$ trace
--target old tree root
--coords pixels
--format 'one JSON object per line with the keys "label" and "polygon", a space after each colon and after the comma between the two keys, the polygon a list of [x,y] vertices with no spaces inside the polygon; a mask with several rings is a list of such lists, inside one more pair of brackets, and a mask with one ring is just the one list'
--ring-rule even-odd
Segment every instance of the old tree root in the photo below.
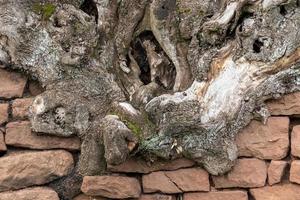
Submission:
{"label": "old tree root", "polygon": [[19,70],[38,80],[45,87],[45,92],[37,96],[31,108],[31,121],[33,130],[40,133],[65,137],[77,134],[82,140],[79,172],[84,175],[93,175],[103,173],[107,163],[113,165],[122,163],[130,156],[140,156],[150,160],[186,157],[194,160],[214,175],[224,173],[232,167],[237,156],[237,149],[234,143],[235,134],[255,117],[265,121],[269,114],[264,104],[267,99],[278,98],[287,93],[298,91],[300,87],[300,34],[300,17],[299,0],[220,0],[216,1],[204,0],[114,0],[62,1],[48,0],[43,2],[2,0],[0,6],[0,60],[4,67]]}

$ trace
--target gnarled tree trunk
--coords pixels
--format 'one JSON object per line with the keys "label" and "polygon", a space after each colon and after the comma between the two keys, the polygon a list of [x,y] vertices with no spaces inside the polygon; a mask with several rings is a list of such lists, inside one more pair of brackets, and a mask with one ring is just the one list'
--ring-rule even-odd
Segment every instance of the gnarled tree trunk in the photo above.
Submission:
{"label": "gnarled tree trunk", "polygon": [[265,121],[269,114],[264,102],[268,99],[278,98],[284,94],[300,90],[299,62],[300,58],[300,16],[299,1],[295,0],[176,0],[112,0],[58,1],[54,0],[32,1],[2,0],[0,6],[0,60],[6,68],[21,70],[39,81],[47,90],[36,98],[31,108],[31,117],[32,129],[37,132],[65,137],[76,134],[82,138],[82,145],[80,163],[80,173],[84,175],[93,175],[103,172],[107,163],[115,165],[125,161],[130,156],[140,156],[153,161],[157,159],[174,159],[180,157],[187,157],[204,166],[213,175],[225,173],[232,167],[237,156],[237,150],[234,140],[236,133],[254,118]]}

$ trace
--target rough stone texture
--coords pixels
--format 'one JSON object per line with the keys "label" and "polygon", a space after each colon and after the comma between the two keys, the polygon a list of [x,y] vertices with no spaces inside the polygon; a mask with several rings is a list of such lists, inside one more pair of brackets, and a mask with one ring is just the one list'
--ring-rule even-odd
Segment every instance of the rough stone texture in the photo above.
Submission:
{"label": "rough stone texture", "polygon": [[165,175],[173,182],[174,182],[177,187],[184,192],[197,191],[209,191],[210,187],[209,178],[208,172],[200,168],[190,168],[188,169],[182,169],[174,171],[165,172]]}
{"label": "rough stone texture", "polygon": [[12,108],[12,112],[13,118],[18,119],[23,119],[28,117],[29,112],[29,108],[33,101],[33,98],[25,98],[23,99],[17,99],[13,101]]}
{"label": "rough stone texture", "polygon": [[5,134],[5,127],[0,127],[0,133]]}
{"label": "rough stone texture", "polygon": [[171,179],[167,176],[166,176],[165,172],[161,171],[157,172],[153,172],[147,175],[143,175],[142,180],[143,191],[146,193],[150,193],[159,192],[168,194],[181,193],[182,191],[177,187],[175,183],[171,181]]}
{"label": "rough stone texture", "polygon": [[6,122],[7,122],[8,118],[8,111],[9,105],[7,104],[0,104],[0,125]]}
{"label": "rough stone texture", "polygon": [[[85,142],[82,146],[82,173],[93,174],[102,170],[100,166],[105,166],[104,159],[112,164],[124,161],[131,152],[127,148],[128,135],[122,134],[130,132],[108,126],[103,137],[101,129],[96,127],[111,110],[113,104],[127,100],[141,112],[154,126],[150,136],[143,138],[144,126],[138,127],[133,123],[123,121],[123,126],[142,133],[138,151],[151,160],[157,158],[172,159],[184,156],[191,158],[215,175],[224,173],[230,170],[238,156],[236,147],[233,140],[237,132],[247,124],[255,116],[266,118],[267,112],[263,103],[266,99],[290,92],[299,91],[300,87],[299,77],[300,39],[296,33],[300,26],[297,22],[300,15],[295,1],[289,2],[280,8],[273,1],[269,1],[270,7],[261,9],[263,1],[219,1],[206,0],[199,6],[192,3],[179,8],[175,0],[131,1],[83,1],[93,5],[92,12],[85,12],[71,5],[62,5],[56,0],[46,20],[43,12],[34,12],[31,1],[18,2],[8,1],[0,6],[1,16],[0,20],[1,44],[0,61],[8,68],[16,68],[26,72],[41,82],[48,89],[35,100],[31,117],[32,126],[35,131],[61,136],[80,135]],[[131,45],[140,34],[134,32],[143,18],[145,8],[148,2],[149,8],[144,17],[150,21],[147,27],[150,42],[156,42],[158,48],[170,58],[169,62],[174,64],[176,75],[169,78],[175,83],[167,89],[161,86],[165,77],[159,74],[153,74],[158,62],[157,55],[149,48],[140,47],[137,55],[133,56],[135,49]],[[184,36],[187,40],[178,37],[180,14],[182,8],[186,11],[192,10],[192,16],[199,14],[204,15],[193,22],[192,30]],[[143,83],[140,77],[144,75],[140,69],[148,68],[152,68],[148,83]],[[142,63],[134,59],[141,56],[150,58]],[[248,15],[241,14],[250,7],[252,12]],[[158,68],[168,71],[169,64]],[[38,4],[41,10],[46,10],[45,5]],[[289,16],[284,18],[285,9]],[[112,149],[121,150],[107,153]],[[154,86],[147,91],[148,86]]]}
{"label": "rough stone texture", "polygon": [[33,149],[60,149],[58,148],[73,150],[79,150],[80,148],[80,141],[78,137],[63,138],[55,136],[51,136],[39,135],[31,131],[30,125],[30,121],[23,121],[21,122],[12,122],[7,124],[6,129],[6,135],[5,140],[7,145],[9,145],[17,147],[23,147]]}
{"label": "rough stone texture", "polygon": [[0,152],[6,151],[7,149],[4,139],[4,135],[0,130]]}
{"label": "rough stone texture", "polygon": [[[231,140],[238,129],[244,126],[252,117],[252,112],[261,111],[253,115],[262,114],[261,118],[266,116],[266,110],[260,107],[261,99],[272,97],[280,93],[290,92],[299,88],[299,71],[294,71],[294,69],[299,69],[298,63],[292,70],[288,69],[291,66],[284,66],[283,63],[295,63],[287,58],[294,58],[297,63],[299,60],[299,51],[291,55],[299,40],[294,40],[289,33],[291,28],[294,30],[299,30],[297,18],[299,19],[299,10],[289,9],[292,5],[285,5],[279,8],[279,6],[267,13],[264,13],[258,9],[258,13],[248,14],[252,17],[244,16],[239,19],[239,10],[230,10],[233,12],[225,12],[222,19],[226,18],[233,23],[237,22],[238,26],[230,24],[231,28],[239,35],[238,41],[243,45],[235,45],[234,40],[235,34],[232,35],[229,30],[224,30],[227,25],[221,26],[221,32],[231,34],[229,39],[233,44],[233,49],[242,55],[246,54],[241,60],[237,60],[240,55],[236,54],[231,55],[229,43],[225,44],[228,52],[219,51],[221,55],[226,55],[226,58],[234,57],[237,61],[229,59],[224,61],[221,57],[214,55],[214,52],[208,51],[209,57],[217,61],[218,69],[214,68],[209,72],[209,77],[203,76],[204,80],[198,76],[197,81],[204,81],[187,92],[171,95],[160,96],[156,106],[154,100],[152,105],[148,103],[147,110],[148,114],[153,115],[151,120],[155,121],[156,129],[160,134],[154,134],[162,137],[151,140],[141,152],[145,153],[146,158],[149,152],[166,159],[179,157],[186,154],[216,174],[225,172],[229,168],[236,158],[235,147]],[[50,134],[77,134],[85,138],[93,133],[99,133],[101,129],[88,129],[100,121],[93,120],[99,115],[103,115],[107,114],[106,109],[100,110],[102,108],[110,108],[110,101],[105,103],[103,99],[109,96],[114,101],[121,101],[106,93],[109,91],[116,93],[114,89],[110,87],[113,79],[116,75],[118,81],[118,74],[113,74],[107,81],[103,81],[98,77],[107,77],[108,73],[104,73],[106,67],[96,58],[103,58],[104,60],[112,58],[118,63],[118,55],[107,53],[110,56],[100,55],[96,52],[95,60],[91,60],[89,56],[76,56],[76,51],[84,50],[85,45],[91,38],[95,38],[91,43],[100,48],[100,53],[104,49],[101,44],[106,44],[113,47],[112,43],[105,41],[105,33],[93,34],[92,37],[83,37],[80,33],[78,37],[67,36],[72,35],[77,35],[75,30],[71,27],[76,24],[75,29],[82,28],[80,24],[86,25],[90,22],[94,22],[93,18],[86,15],[81,11],[67,6],[58,7],[56,12],[52,19],[48,22],[42,23],[38,20],[34,13],[27,14],[27,10],[22,7],[28,1],[24,1],[24,4],[9,6],[14,10],[16,7],[16,12],[6,11],[12,15],[5,16],[6,12],[0,12],[1,20],[1,46],[0,50],[2,55],[6,51],[13,54],[10,58],[17,58],[8,61],[13,66],[19,66],[33,76],[35,72],[39,72],[43,77],[35,77],[38,79],[46,79],[48,74],[46,70],[57,72],[58,79],[60,80],[56,82],[56,78],[44,82],[48,91],[44,94],[36,102],[36,112],[34,116],[37,129]],[[171,15],[167,16],[168,12],[164,11],[164,4],[167,4],[178,1],[162,1],[152,0],[151,11],[153,19],[160,17],[163,18],[167,17],[172,19]],[[165,45],[167,40],[171,38],[165,25],[165,20],[156,27],[168,32],[166,34],[161,32],[161,30],[154,30],[158,41],[169,53],[176,56],[176,52],[170,53],[172,49]],[[132,1],[119,1],[97,1],[96,6],[99,11],[103,11],[104,17],[101,12],[98,18],[105,17],[105,12],[114,11],[102,7],[104,2],[118,2],[119,4],[115,6],[116,10],[122,12],[122,7],[117,8],[118,5],[122,5]],[[255,52],[255,56],[248,51],[255,41],[260,39],[264,44],[261,48],[261,53]],[[14,28],[13,24],[7,24],[7,17],[14,19],[13,22],[20,23],[20,31],[7,31],[10,25]],[[197,34],[197,38],[201,38],[201,43],[209,41],[209,37],[205,37],[205,31],[188,30]],[[218,43],[216,46],[213,41],[212,47],[208,44],[197,44],[196,46],[200,48],[216,48],[226,47]],[[225,2],[231,5],[236,4],[238,8],[244,12],[243,6],[238,3],[240,1],[217,1],[220,2]],[[114,23],[107,23],[98,20],[90,27],[107,26]],[[91,141],[94,141],[96,147],[100,146],[98,141],[99,135],[95,134],[89,137]],[[98,163],[95,157],[91,156],[83,161],[88,161],[96,167]],[[69,58],[69,61],[74,58],[73,62],[80,60],[77,64],[65,63],[58,63],[62,60]],[[255,35],[243,32],[247,25],[252,26],[247,28],[254,31]],[[278,31],[272,30],[273,26],[270,19],[276,21]],[[220,14],[214,6],[206,6],[215,9],[209,14]],[[273,61],[281,58],[281,56],[285,56],[279,62],[280,67],[276,68],[277,64]],[[266,28],[256,25],[265,23],[271,25]],[[84,152],[99,152],[98,149],[92,147],[87,150],[96,150]],[[115,137],[124,143],[126,137]],[[6,36],[4,32],[11,33],[17,37]],[[248,50],[245,52],[239,52],[240,46]],[[250,38],[249,35],[260,36],[264,38]],[[278,46],[282,46],[283,52],[277,52],[282,50],[273,48]],[[287,37],[295,46],[289,44],[285,39]],[[83,32],[87,35],[95,30],[90,30]],[[270,32],[275,35],[273,39],[267,29],[271,28]],[[51,56],[55,58],[55,64],[51,63]],[[286,8],[289,16],[283,17]],[[277,54],[269,56],[268,51],[277,53]],[[221,78],[213,76],[216,74],[222,74]],[[171,32],[176,33],[176,22],[174,28]],[[93,52],[93,48],[89,48],[86,52]],[[249,59],[249,63],[242,61],[252,57],[253,59]],[[194,60],[206,62],[205,59],[196,59]],[[119,136],[117,129],[113,136]],[[21,23],[23,18],[29,23]],[[217,27],[213,27],[215,32],[219,32]],[[212,39],[222,39],[215,35]],[[7,48],[3,44],[13,44]],[[262,82],[272,82],[269,84],[259,84]],[[210,71],[205,69],[198,69],[198,71]],[[105,146],[111,145],[111,142],[106,142]],[[103,157],[98,156],[99,160],[104,161]],[[154,8],[159,14],[152,13]],[[5,10],[5,6],[1,6],[1,11]],[[114,137],[110,141],[117,143]],[[70,16],[72,16],[71,22],[67,21]],[[120,66],[110,65],[116,69]],[[67,58],[59,56],[67,54]],[[52,81],[54,85],[46,85]],[[173,27],[173,22],[167,24]],[[111,33],[109,37],[116,38]],[[278,45],[278,41],[285,45]],[[46,46],[42,42],[50,43]],[[233,13],[234,17],[227,16]],[[283,68],[285,70],[277,75]],[[37,32],[31,32],[32,28]],[[153,155],[149,155],[151,161]],[[82,81],[81,76],[86,78]],[[66,18],[60,17],[58,13]],[[26,25],[31,23],[32,27]],[[177,45],[172,42],[173,47]],[[200,68],[203,64],[199,62]],[[272,71],[267,70],[274,67]],[[124,122],[125,126],[130,124]],[[296,73],[296,76],[289,75]],[[286,27],[287,32],[283,32]],[[19,48],[24,51],[19,52]],[[172,60],[177,60],[173,56]],[[20,62],[14,62],[20,60],[24,60]],[[86,146],[90,147],[90,142]],[[113,49],[111,52],[118,51]],[[265,0],[264,2],[273,2]],[[225,11],[230,8],[224,8]],[[128,13],[134,13],[129,10]],[[21,34],[27,31],[29,31],[25,34]],[[218,63],[220,63],[227,63],[224,65]],[[179,75],[181,71],[177,70]],[[218,16],[214,15],[213,19]],[[32,63],[24,64],[31,61]],[[207,3],[203,0],[203,4]],[[260,19],[259,15],[263,15]],[[116,29],[115,32],[120,33]],[[191,36],[195,40],[195,36]],[[292,83],[294,79],[296,83]],[[123,43],[122,38],[120,42]],[[101,42],[97,44],[100,39]],[[251,45],[244,45],[248,43]]]}
{"label": "rough stone texture", "polygon": [[75,200],[109,200],[107,198],[101,197],[94,197],[88,196],[84,194],[81,194],[72,199]]}
{"label": "rough stone texture", "polygon": [[25,87],[27,81],[28,80],[21,75],[22,74],[11,72],[9,72],[3,69],[0,69],[0,97],[5,98],[11,98],[18,97],[22,97]]}
{"label": "rough stone texture", "polygon": [[160,192],[169,194],[185,192],[196,191],[209,191],[210,187],[209,181],[209,177],[208,173],[204,170],[200,168],[190,168],[186,169],[181,169],[174,171],[165,171],[153,172],[142,177],[143,187],[143,191],[146,193]]}
{"label": "rough stone texture", "polygon": [[144,195],[140,195],[142,196],[138,199],[141,200],[176,200],[176,197],[174,196],[169,195],[157,194],[148,194],[150,195],[145,194]]}
{"label": "rough stone texture", "polygon": [[248,197],[247,192],[243,191],[212,191],[214,192],[202,193],[185,193],[183,199],[184,200],[248,200]]}
{"label": "rough stone texture", "polygon": [[300,160],[294,160],[293,162],[292,160],[290,171],[290,179],[289,177],[290,182],[294,182],[295,183],[300,184]]}
{"label": "rough stone texture", "polygon": [[73,198],[81,193],[81,187],[83,179],[83,176],[79,173],[78,172],[78,159],[79,155],[77,154],[73,154],[73,158],[75,163],[76,163],[74,168],[73,169],[68,175],[61,178],[57,179],[53,181],[49,184],[47,185],[57,192],[61,200],[66,200],[73,199]]}
{"label": "rough stone texture", "polygon": [[262,159],[280,159],[284,158],[287,154],[289,147],[289,136],[288,132],[289,126],[289,117],[270,117],[268,120],[266,125],[264,125],[260,122],[254,120],[238,134],[236,140],[239,151],[239,156],[246,156],[248,157],[253,156]]}
{"label": "rough stone texture", "polygon": [[228,174],[221,176],[213,176],[213,181],[215,185],[215,188],[228,188],[237,187],[244,188],[261,187],[265,185],[265,183],[267,176],[267,167],[265,161],[260,160],[255,158],[246,158],[244,159],[238,159],[236,164],[233,168]]}
{"label": "rough stone texture", "polygon": [[294,126],[291,133],[291,153],[293,156],[300,157],[300,125],[296,125],[298,126]]}
{"label": "rough stone texture", "polygon": [[272,160],[268,168],[268,181],[269,185],[273,185],[280,182],[284,174],[286,168],[288,164],[287,161],[278,161]]}
{"label": "rough stone texture", "polygon": [[33,188],[28,188],[15,191],[9,191],[0,193],[0,200],[59,200],[59,198],[56,192],[53,190],[49,188],[45,187],[31,187]]}
{"label": "rough stone texture", "polygon": [[103,119],[101,124],[103,128],[102,127],[101,132],[103,136],[103,143],[105,147],[104,155],[106,162],[113,165],[117,165],[122,163],[125,162],[132,148],[130,144],[136,144],[138,140],[138,138],[134,135],[132,130],[130,130],[122,120],[116,115],[108,115]]}
{"label": "rough stone texture", "polygon": [[66,175],[72,170],[73,166],[73,158],[71,154],[65,151],[61,150],[57,150],[53,151],[27,152],[6,156],[0,158],[0,191],[4,191],[14,189],[18,189],[30,186],[37,185],[41,185],[52,181],[58,178]]}
{"label": "rough stone texture", "polygon": [[79,195],[72,199],[75,200],[91,200],[91,197],[84,194],[81,194]]}
{"label": "rough stone texture", "polygon": [[[37,2],[33,5],[33,1],[17,2],[8,1],[1,3],[0,32],[2,36],[0,43],[0,61],[8,68],[17,68],[28,74],[40,83],[47,90],[35,98],[32,106],[31,119],[33,131],[59,136],[78,135],[85,143],[81,147],[81,173],[91,175],[102,170],[105,163],[102,153],[103,145],[100,140],[100,130],[95,130],[102,118],[110,111],[112,102],[125,102],[125,95],[117,83],[118,79],[115,74],[114,62],[117,62],[114,43],[108,42],[99,29],[98,24],[107,24],[115,28],[114,23],[99,22],[93,15],[89,15],[78,7],[74,7],[73,2],[69,0],[63,1],[51,1]],[[108,5],[103,3],[94,9],[106,10],[113,15],[118,13],[113,11],[118,5],[118,1],[109,1]],[[46,11],[49,16],[46,21],[43,15]],[[115,17],[104,14],[103,18]],[[30,18],[30,25],[24,22]],[[115,38],[110,33],[108,38]],[[100,44],[109,45],[105,48]],[[122,142],[125,143],[125,138],[123,138]],[[103,51],[105,55],[100,55]]]}
{"label": "rough stone texture", "polygon": [[208,173],[204,170],[199,168],[191,168],[187,169],[181,169],[174,171],[165,171],[153,172],[142,177],[143,187],[143,191],[146,193],[160,192],[169,194],[185,192],[194,191],[209,191],[210,187],[209,181],[209,177]]}
{"label": "rough stone texture", "polygon": [[31,95],[34,96],[36,96],[42,93],[44,90],[38,82],[34,81],[30,81],[29,84],[29,88],[28,86]]}
{"label": "rough stone texture", "polygon": [[115,172],[136,173],[147,173],[155,171],[166,170],[175,170],[181,168],[193,167],[191,166],[196,165],[194,161],[183,158],[170,161],[159,161],[152,163],[147,163],[146,161],[138,159],[132,158],[130,158],[123,163],[119,165],[108,165],[108,170]]}
{"label": "rough stone texture", "polygon": [[297,93],[293,93],[286,95],[285,95],[281,98],[277,100],[271,100],[267,102],[267,105],[271,114],[274,115],[291,115],[300,114],[300,100],[299,102],[300,96],[300,92],[295,92]]}
{"label": "rough stone texture", "polygon": [[[189,47],[188,56],[189,62],[198,73],[193,74],[199,82],[195,82],[187,91],[170,95],[162,95],[151,100],[146,107],[147,112],[153,117],[158,125],[160,134],[148,143],[152,144],[145,147],[165,158],[172,157],[174,136],[184,153],[203,165],[210,173],[215,175],[227,172],[233,165],[237,152],[232,140],[226,140],[228,135],[231,139],[242,128],[249,123],[253,113],[258,117],[265,119],[268,115],[267,109],[263,106],[263,101],[269,98],[278,96],[281,90],[294,89],[290,84],[294,79],[286,78],[277,85],[276,78],[282,75],[280,70],[286,61],[282,44],[287,43],[292,44],[290,38],[298,39],[290,34],[296,29],[292,28],[288,32],[286,27],[275,25],[279,21],[293,27],[294,21],[287,21],[278,7],[271,5],[278,1],[267,1],[271,6],[263,11],[255,6],[261,6],[262,2],[255,1],[254,15],[245,17],[241,8],[247,5],[250,1],[219,1],[222,13],[216,12],[211,18],[199,27],[198,32],[194,35]],[[156,38],[168,55],[173,50],[173,56],[178,54],[174,51],[179,47],[174,44],[176,40],[166,37],[171,35],[169,26],[170,22],[162,19],[177,19],[167,14],[158,12],[163,10],[165,2],[172,2],[170,6],[177,11],[175,1],[153,1],[150,11],[156,12],[151,14],[151,25]],[[223,44],[226,39],[230,28],[233,34],[236,29],[242,33],[234,34],[239,41],[233,45],[229,43],[220,50],[216,44]],[[239,20],[243,21],[239,30],[229,26],[230,22]],[[213,45],[204,50],[203,45]],[[280,33],[280,39],[272,39]],[[269,67],[275,62],[276,68]],[[200,75],[205,75],[208,71],[208,76],[204,78]],[[299,76],[299,72],[295,72],[295,76]],[[271,42],[263,43],[265,39]],[[214,51],[218,56],[212,56]],[[256,48],[257,42],[261,45]],[[167,43],[169,48],[165,48]],[[261,32],[263,37],[259,36]],[[266,74],[267,78],[263,78]]]}
{"label": "rough stone texture", "polygon": [[250,192],[252,196],[253,196],[255,200],[299,200],[300,198],[300,186],[295,184],[278,184],[278,185],[262,187],[263,188],[258,188],[250,189]]}
{"label": "rough stone texture", "polygon": [[137,198],[140,196],[141,192],[141,188],[138,180],[134,178],[129,177],[115,176],[85,176],[81,187],[82,192],[86,194],[86,195],[95,196],[101,196],[109,198],[121,199],[126,198]]}

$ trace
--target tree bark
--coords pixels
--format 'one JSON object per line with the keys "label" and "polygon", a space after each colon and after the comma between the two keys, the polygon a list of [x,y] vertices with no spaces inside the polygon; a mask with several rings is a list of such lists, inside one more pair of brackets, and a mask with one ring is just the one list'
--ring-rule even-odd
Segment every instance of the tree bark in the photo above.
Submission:
{"label": "tree bark", "polygon": [[116,166],[131,156],[140,156],[153,162],[158,159],[171,159],[186,157],[194,160],[214,175],[226,173],[232,167],[237,156],[237,149],[234,141],[236,133],[254,118],[265,122],[270,113],[263,102],[292,92],[299,91],[300,85],[299,63],[300,59],[300,17],[299,0],[220,0],[216,1],[204,0],[112,0],[58,1],[54,0],[38,1],[2,1],[0,7],[0,61],[7,68],[21,71],[38,80],[46,89],[44,93],[36,97],[32,105],[30,118],[33,130],[44,134],[63,136],[78,135],[82,140],[79,172],[84,175],[93,175],[103,173],[107,162]]}

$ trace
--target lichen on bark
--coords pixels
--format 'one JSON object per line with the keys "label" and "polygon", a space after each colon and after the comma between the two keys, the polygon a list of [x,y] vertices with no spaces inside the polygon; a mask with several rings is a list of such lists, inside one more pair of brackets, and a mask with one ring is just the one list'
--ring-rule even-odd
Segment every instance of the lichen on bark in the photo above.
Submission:
{"label": "lichen on bark", "polygon": [[37,96],[32,104],[30,118],[33,130],[40,133],[65,137],[77,134],[82,140],[79,172],[84,175],[92,175],[104,173],[106,163],[115,165],[125,161],[129,156],[140,156],[153,162],[158,159],[171,159],[186,157],[194,160],[214,175],[226,173],[232,167],[237,156],[237,149],[234,143],[235,135],[254,118],[265,121],[269,114],[264,104],[267,99],[278,98],[287,93],[298,91],[300,86],[299,73],[300,49],[299,45],[300,15],[299,2],[295,0],[286,1],[258,0],[229,1],[191,0],[106,0],[62,1],[49,0],[41,1],[2,1],[0,7],[0,61],[8,68],[21,70],[40,82],[46,91]]}

